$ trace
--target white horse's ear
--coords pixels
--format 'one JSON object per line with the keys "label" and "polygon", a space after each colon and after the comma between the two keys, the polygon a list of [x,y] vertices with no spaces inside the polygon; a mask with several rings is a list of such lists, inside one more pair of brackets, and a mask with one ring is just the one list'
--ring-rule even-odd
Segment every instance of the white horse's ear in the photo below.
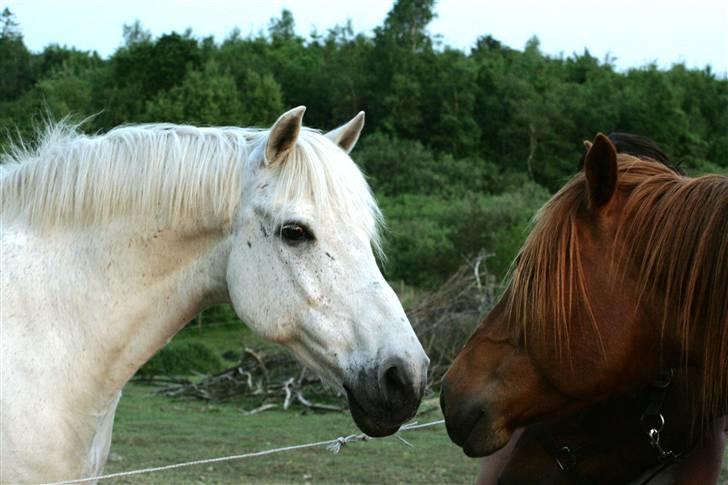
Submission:
{"label": "white horse's ear", "polygon": [[302,120],[306,107],[304,106],[299,106],[288,111],[281,115],[271,128],[266,144],[265,153],[265,163],[271,165],[279,162],[284,159],[290,150],[294,147],[301,130],[302,124]]}
{"label": "white horse's ear", "polygon": [[354,147],[359,138],[365,122],[365,115],[364,111],[360,111],[354,118],[345,124],[325,134],[326,137],[328,138],[340,147],[348,154]]}

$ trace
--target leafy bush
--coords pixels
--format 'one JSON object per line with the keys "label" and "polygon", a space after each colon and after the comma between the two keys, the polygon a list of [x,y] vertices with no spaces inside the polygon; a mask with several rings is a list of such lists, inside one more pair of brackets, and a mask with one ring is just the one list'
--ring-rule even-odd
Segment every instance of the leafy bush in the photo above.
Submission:
{"label": "leafy bush", "polygon": [[427,194],[458,195],[468,191],[483,193],[498,193],[508,188],[509,176],[504,176],[496,165],[476,157],[456,158],[449,154],[437,155],[418,141],[396,138],[380,133],[375,133],[363,139],[360,146],[354,154],[354,158],[368,175],[375,193],[387,195],[410,194]]}
{"label": "leafy bush", "polygon": [[199,341],[184,341],[180,342],[172,342],[164,347],[147,362],[136,374],[140,377],[149,377],[161,375],[189,375],[194,371],[208,374],[220,371],[223,367],[223,361],[210,347]]}
{"label": "leafy bush", "polygon": [[489,270],[498,277],[503,276],[525,237],[529,221],[548,196],[547,190],[531,182],[523,186],[520,190],[493,196],[473,193],[467,193],[456,199],[409,194],[391,198],[381,198],[381,203],[389,228],[385,236],[385,251],[393,257],[385,264],[385,274],[389,280],[403,280],[411,285],[430,287],[440,284],[466,260],[484,250],[492,255],[488,260]]}

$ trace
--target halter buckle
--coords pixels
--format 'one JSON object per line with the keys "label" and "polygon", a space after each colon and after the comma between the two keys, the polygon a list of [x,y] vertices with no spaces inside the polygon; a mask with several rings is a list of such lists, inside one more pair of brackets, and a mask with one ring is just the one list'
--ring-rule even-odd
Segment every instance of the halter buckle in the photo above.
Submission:
{"label": "halter buckle", "polygon": [[666,461],[673,461],[677,460],[677,456],[674,452],[670,450],[666,450],[662,447],[660,433],[657,429],[653,428],[648,431],[648,437],[650,441],[651,446],[657,451],[658,455],[658,459],[663,462]]}
{"label": "halter buckle", "polygon": [[557,464],[561,470],[566,472],[573,468],[576,464],[576,457],[570,447],[566,446],[562,446],[553,456]]}
{"label": "halter buckle", "polygon": [[660,389],[664,389],[670,386],[674,375],[674,368],[670,368],[660,373],[652,384],[653,387]]}

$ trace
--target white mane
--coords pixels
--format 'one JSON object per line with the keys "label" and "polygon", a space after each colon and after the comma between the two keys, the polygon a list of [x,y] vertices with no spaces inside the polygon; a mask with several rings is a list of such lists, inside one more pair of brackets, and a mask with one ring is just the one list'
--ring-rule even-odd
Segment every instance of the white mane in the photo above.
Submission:
{"label": "white mane", "polygon": [[[47,127],[35,148],[17,144],[2,158],[0,168],[0,216],[19,217],[36,226],[64,224],[100,224],[121,216],[142,215],[159,223],[173,225],[190,218],[198,221],[211,218],[229,222],[240,200],[243,169],[253,148],[266,139],[268,131],[231,127],[204,128],[166,124],[155,124],[118,127],[103,135],[90,136],[78,133],[76,126],[61,123]],[[364,229],[375,247],[379,247],[378,228],[381,216],[362,174],[340,148],[318,132],[305,128],[284,163],[270,169],[277,171],[280,182],[277,198],[279,208],[305,200],[311,201],[318,214],[356,224]]]}

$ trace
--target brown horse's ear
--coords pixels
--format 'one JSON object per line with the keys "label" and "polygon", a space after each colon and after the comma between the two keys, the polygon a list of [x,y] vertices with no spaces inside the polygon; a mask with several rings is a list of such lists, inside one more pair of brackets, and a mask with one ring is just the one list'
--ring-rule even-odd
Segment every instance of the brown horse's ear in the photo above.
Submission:
{"label": "brown horse's ear", "polygon": [[607,205],[612,198],[616,189],[617,183],[617,152],[615,147],[606,135],[599,133],[595,138],[593,143],[585,157],[584,166],[588,189],[589,202],[592,209],[599,209]]}

